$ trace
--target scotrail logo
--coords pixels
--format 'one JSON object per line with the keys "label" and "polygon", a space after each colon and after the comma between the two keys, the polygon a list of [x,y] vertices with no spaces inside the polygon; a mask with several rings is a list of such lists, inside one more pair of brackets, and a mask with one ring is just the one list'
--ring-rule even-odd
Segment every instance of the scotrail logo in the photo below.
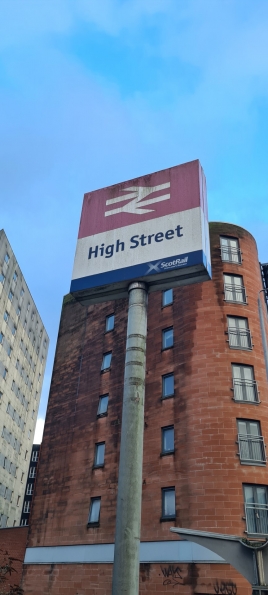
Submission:
{"label": "scotrail logo", "polygon": [[106,200],[106,207],[120,202],[129,201],[123,205],[105,212],[105,217],[123,212],[141,215],[154,211],[156,209],[145,209],[144,207],[166,200],[170,199],[170,192],[161,194],[155,197],[144,200],[143,199],[150,195],[150,194],[170,188],[170,182],[169,182],[152,187],[136,186],[132,186],[124,189],[123,191],[128,193],[115,198]]}

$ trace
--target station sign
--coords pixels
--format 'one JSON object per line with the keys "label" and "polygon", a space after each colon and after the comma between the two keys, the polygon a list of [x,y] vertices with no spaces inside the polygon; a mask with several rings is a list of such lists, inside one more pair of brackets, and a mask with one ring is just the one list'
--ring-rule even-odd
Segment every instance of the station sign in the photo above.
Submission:
{"label": "station sign", "polygon": [[150,291],[211,279],[210,253],[205,176],[199,160],[190,162],[85,194],[83,204],[70,292],[75,296],[90,303],[127,296],[128,287],[131,281],[145,281]]}

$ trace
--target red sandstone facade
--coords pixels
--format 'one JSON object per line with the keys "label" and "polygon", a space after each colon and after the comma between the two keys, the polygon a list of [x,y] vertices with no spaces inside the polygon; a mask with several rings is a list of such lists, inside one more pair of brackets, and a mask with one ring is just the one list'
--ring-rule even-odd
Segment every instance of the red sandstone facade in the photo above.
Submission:
{"label": "red sandstone facade", "polygon": [[[232,585],[234,595],[251,595],[251,587],[231,566],[211,560],[189,559],[183,554],[177,563],[163,552],[163,559],[150,558],[150,542],[165,542],[159,545],[165,553],[165,543],[178,541],[169,530],[171,526],[247,536],[247,531],[253,527],[255,507],[268,490],[267,459],[258,460],[264,446],[258,446],[250,462],[238,454],[238,421],[259,422],[260,435],[268,442],[268,387],[258,307],[259,295],[268,337],[267,317],[263,295],[258,293],[263,289],[255,241],[247,231],[234,225],[216,223],[210,225],[213,281],[173,289],[173,304],[162,308],[162,292],[149,294],[148,311],[147,372],[146,383],[141,541],[146,545],[146,560],[141,564],[140,593],[149,594],[179,593],[183,595],[224,593],[224,584]],[[127,299],[85,307],[68,296],[64,300],[39,469],[31,517],[23,585],[26,595],[111,595],[112,564],[100,548],[98,563],[74,559],[71,549],[71,563],[57,563],[58,546],[75,546],[91,544],[110,544],[114,542],[116,505],[127,315]],[[255,400],[241,400],[241,392],[233,385],[233,365],[253,367],[257,390]],[[252,348],[230,347],[228,331],[228,315],[235,327],[235,319],[247,319],[250,333],[241,334],[252,340]],[[224,274],[241,277],[246,291],[246,303],[227,299],[231,295],[224,292]],[[222,261],[220,247],[220,237],[236,239],[242,252],[242,263]],[[176,517],[163,523],[161,498],[163,488],[175,488],[176,502]],[[161,428],[174,427],[174,453],[161,457]],[[93,497],[101,498],[99,526],[87,525],[90,503]],[[162,376],[174,373],[175,388],[173,397],[162,399]],[[94,468],[95,444],[106,442],[104,467]],[[174,332],[173,348],[162,350],[162,330],[171,327]],[[108,415],[97,418],[99,396],[109,394]],[[245,486],[254,491],[255,503],[245,511]],[[101,374],[102,356],[112,351],[111,369]],[[254,532],[266,535],[267,509],[262,501],[262,525]],[[105,333],[105,319],[114,312],[115,317],[114,331]],[[240,448],[253,442],[243,437]],[[42,558],[42,551],[44,545],[48,558]],[[254,438],[254,444],[262,444],[261,439]],[[61,557],[68,550],[61,550]]]}

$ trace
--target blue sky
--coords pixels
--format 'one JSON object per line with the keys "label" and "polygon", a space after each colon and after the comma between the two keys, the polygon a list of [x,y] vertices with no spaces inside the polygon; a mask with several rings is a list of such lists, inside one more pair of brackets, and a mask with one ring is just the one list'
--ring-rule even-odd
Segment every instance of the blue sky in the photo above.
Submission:
{"label": "blue sky", "polygon": [[207,179],[210,220],[221,220],[237,223],[251,231],[258,242],[260,260],[267,263],[268,211],[267,149],[268,141],[268,0],[116,0],[0,0],[0,179],[1,223],[11,243],[50,337],[50,349],[39,415],[44,419],[53,362],[62,298],[69,288],[83,194],[88,191],[198,158],[202,163]]}

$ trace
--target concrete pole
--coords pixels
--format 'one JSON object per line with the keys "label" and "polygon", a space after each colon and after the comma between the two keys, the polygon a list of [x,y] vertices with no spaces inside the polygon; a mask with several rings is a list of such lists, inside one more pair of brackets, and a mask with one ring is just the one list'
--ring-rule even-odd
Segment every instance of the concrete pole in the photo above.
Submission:
{"label": "concrete pole", "polygon": [[119,472],[116,518],[115,551],[114,556],[112,595],[139,595],[139,563],[141,508],[143,447],[145,382],[146,366],[147,307],[147,293],[146,284],[139,282],[134,282],[129,285],[129,303],[125,366],[122,421]]}

